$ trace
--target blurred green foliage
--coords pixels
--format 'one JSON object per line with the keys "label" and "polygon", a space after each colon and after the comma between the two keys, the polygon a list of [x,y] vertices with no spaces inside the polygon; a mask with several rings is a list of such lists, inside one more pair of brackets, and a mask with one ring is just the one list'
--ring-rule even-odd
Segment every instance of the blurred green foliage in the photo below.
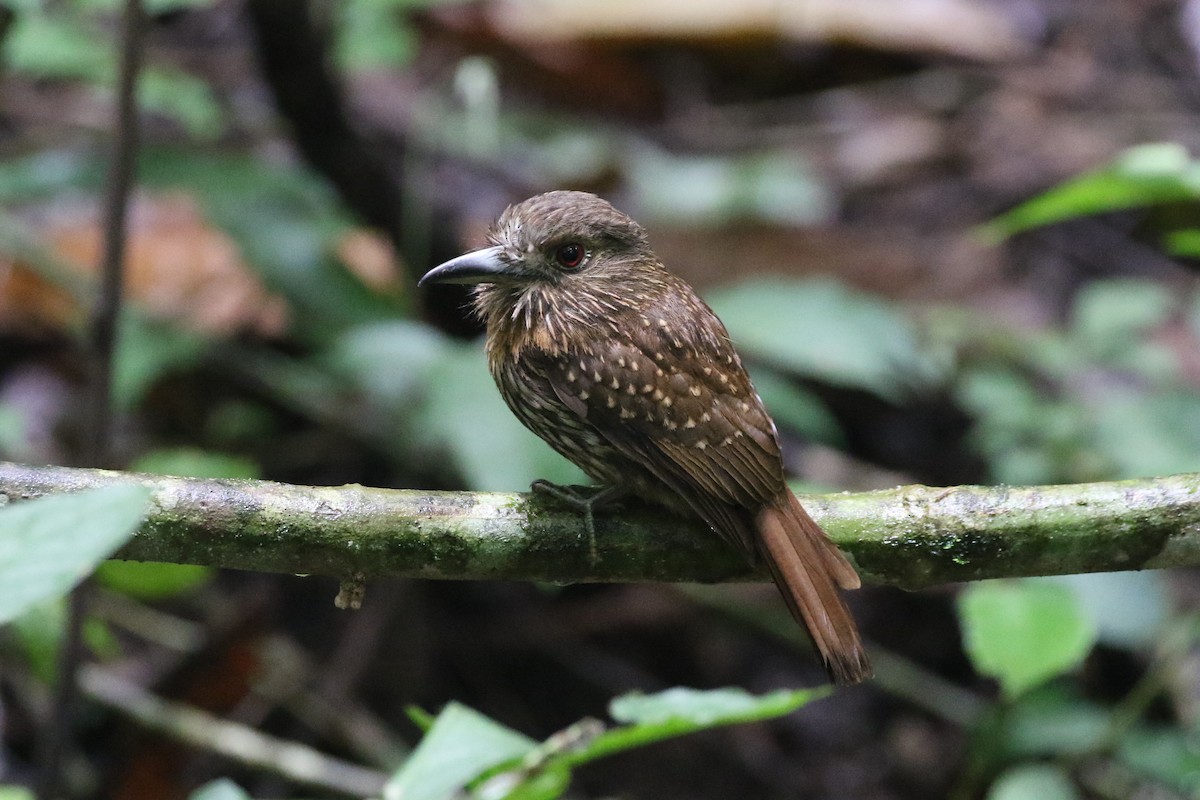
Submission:
{"label": "blurred green foliage", "polygon": [[[144,515],[150,492],[142,487],[121,486],[50,497],[0,507],[0,625],[9,625],[35,676],[45,681],[53,680],[65,617],[63,597],[131,536]],[[97,653],[112,655],[117,646],[106,626],[90,620],[83,630],[86,643]]]}
{"label": "blurred green foliage", "polygon": [[220,779],[209,782],[189,795],[189,800],[250,800],[250,796],[235,783],[227,779]]}
{"label": "blurred green foliage", "polygon": [[[45,3],[34,0],[20,0],[6,4],[18,12],[3,42],[2,56],[6,68],[38,79],[71,80],[102,92],[110,92],[116,84],[116,52],[106,38],[94,35],[122,4],[108,0],[78,0],[66,3]],[[139,89],[139,102],[143,107],[177,123],[188,135],[201,139],[215,139],[224,129],[226,117],[207,82],[175,67],[150,63],[143,69]],[[150,14],[211,4],[211,0],[156,0],[145,4]]]}
{"label": "blurred green foliage", "polygon": [[[58,596],[34,606],[10,622],[11,630],[19,644],[34,676],[44,684],[51,685],[57,678],[59,649],[62,642],[67,620],[66,598]],[[82,632],[84,642],[90,652],[98,657],[107,659],[117,657],[121,648],[111,629],[101,620],[94,618],[85,620]]]}
{"label": "blurred green foliage", "polygon": [[749,220],[788,225],[811,224],[830,218],[835,201],[809,163],[794,152],[767,150],[745,154],[723,154],[719,156],[673,155],[650,146],[632,150],[627,171],[640,204],[649,211],[648,220],[700,226],[713,226]]}
{"label": "blurred green foliage", "polygon": [[1019,484],[1083,481],[1177,473],[1200,469],[1200,397],[1186,372],[1186,359],[1200,341],[1187,319],[1200,293],[1174,294],[1155,282],[1137,279],[1108,279],[1093,282],[1079,292],[1066,328],[1024,331],[991,325],[963,311],[942,310],[930,330],[958,354],[952,392],[976,420],[975,441],[988,460],[994,480]]}
{"label": "blurred green foliage", "polygon": [[1066,770],[1058,766],[1047,764],[1022,764],[1007,770],[994,782],[987,795],[987,800],[1059,800],[1074,800],[1080,796],[1077,792]]}
{"label": "blurred green foliage", "polygon": [[131,536],[143,516],[150,491],[136,486],[89,490],[75,494],[48,497],[0,508],[0,624],[6,623],[38,604],[64,594],[93,570],[100,560],[110,555]]}
{"label": "blurred green foliage", "polygon": [[19,460],[27,449],[25,442],[25,421],[19,410],[9,405],[0,402],[0,458]]}
{"label": "blurred green foliage", "polygon": [[864,389],[892,399],[900,399],[924,387],[933,386],[940,377],[938,369],[922,351],[914,322],[893,304],[852,289],[833,279],[788,280],[781,279],[756,279],[708,293],[706,299],[726,325],[740,351],[780,371],[836,385]]}
{"label": "blurred green foliage", "polygon": [[[1101,795],[1131,797],[1156,781],[1164,792],[1193,797],[1200,789],[1200,763],[1191,726],[1146,721],[1148,708],[1180,674],[1182,656],[1196,646],[1200,623],[1194,612],[1171,616],[1164,576],[1159,573],[1120,573],[978,584],[963,591],[959,607],[967,651],[978,672],[998,678],[1004,695],[972,734],[970,762],[955,796],[967,797],[989,783],[988,800],[1035,800],[1082,797],[1076,777],[1090,766]],[[1166,474],[1200,469],[1200,396],[1187,363],[1200,341],[1197,308],[1200,297],[1194,282],[1183,293],[1151,280],[1122,278],[1094,281],[1077,293],[1065,328],[1024,333],[983,324],[961,312],[944,312],[933,319],[934,340],[956,352],[955,393],[977,419],[975,440],[997,479],[1012,482],[1059,482]],[[986,225],[982,233],[997,240],[1031,228],[1100,212],[1195,202],[1200,198],[1200,167],[1179,144],[1163,143],[1131,148],[1107,166],[1056,187]],[[1076,671],[1096,639],[1150,659],[1144,675],[1127,695],[1110,707],[1083,697],[1074,684],[1044,681]],[[1185,227],[1164,232],[1164,248],[1178,256],[1200,257],[1200,229]]]}
{"label": "blurred green foliage", "polygon": [[1043,682],[1078,666],[1090,650],[1096,638],[1095,626],[1079,606],[1075,596],[1068,587],[1044,581],[989,581],[970,585],[960,593],[958,600],[966,650],[977,670],[998,680],[1003,694],[1010,701]]}
{"label": "blurred green foliage", "polygon": [[[1011,210],[992,221],[980,230],[983,235],[996,241],[1025,230],[1088,215],[1117,210],[1193,202],[1200,200],[1200,164],[1192,159],[1184,147],[1176,143],[1163,142],[1142,145],[1128,149],[1106,166],[1068,181]],[[1170,232],[1163,240],[1170,251],[1179,256],[1198,256],[1200,251],[1193,246],[1198,229],[1187,227]]]}

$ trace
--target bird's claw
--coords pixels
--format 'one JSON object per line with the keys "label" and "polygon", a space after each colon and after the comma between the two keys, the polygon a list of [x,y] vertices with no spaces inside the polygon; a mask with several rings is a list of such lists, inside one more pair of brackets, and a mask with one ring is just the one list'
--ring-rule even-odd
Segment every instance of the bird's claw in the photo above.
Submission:
{"label": "bird's claw", "polygon": [[587,496],[577,489],[584,488],[556,484],[538,478],[530,486],[532,493],[547,495],[583,514],[585,528],[588,538],[590,561],[594,564],[598,562],[598,554],[596,544],[595,520],[594,509],[616,499],[625,494],[625,490],[620,487],[604,487]]}

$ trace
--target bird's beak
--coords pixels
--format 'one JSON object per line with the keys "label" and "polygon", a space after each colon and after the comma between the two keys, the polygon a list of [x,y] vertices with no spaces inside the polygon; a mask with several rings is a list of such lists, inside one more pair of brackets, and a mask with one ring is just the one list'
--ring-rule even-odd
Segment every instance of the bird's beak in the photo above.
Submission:
{"label": "bird's beak", "polygon": [[500,258],[503,249],[500,245],[470,252],[445,262],[429,271],[419,281],[418,286],[435,283],[472,284],[494,282],[513,277],[513,269]]}

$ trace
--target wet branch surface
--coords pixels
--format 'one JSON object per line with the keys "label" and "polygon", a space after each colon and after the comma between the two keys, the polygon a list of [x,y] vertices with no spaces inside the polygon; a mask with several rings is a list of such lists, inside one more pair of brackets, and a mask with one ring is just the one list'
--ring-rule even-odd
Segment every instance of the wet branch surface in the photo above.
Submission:
{"label": "wet branch surface", "polygon": [[[258,571],[351,577],[401,576],[446,579],[534,580],[552,582],[711,582],[768,579],[702,525],[630,502],[597,514],[597,557],[593,561],[579,514],[548,499],[515,493],[436,492],[359,486],[311,487],[261,481],[170,478],[121,472],[0,462],[0,502],[135,482],[156,490],[150,511],[138,534],[119,554],[121,558],[196,564]],[[839,545],[851,554],[867,582],[911,588],[989,578],[1200,565],[1200,473],[1169,477],[1086,484],[1026,487],[904,487],[882,491],[800,496],[805,505]]]}

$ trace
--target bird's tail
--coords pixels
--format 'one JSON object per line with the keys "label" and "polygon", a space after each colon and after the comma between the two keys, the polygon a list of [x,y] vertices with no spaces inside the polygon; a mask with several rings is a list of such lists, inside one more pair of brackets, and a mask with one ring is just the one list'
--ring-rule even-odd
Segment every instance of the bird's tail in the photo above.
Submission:
{"label": "bird's tail", "polygon": [[860,579],[853,567],[804,509],[791,491],[786,490],[759,512],[756,521],[762,551],[794,618],[806,628],[822,658],[832,680],[838,684],[858,683],[871,676],[872,671],[854,620],[839,591],[860,587]]}

